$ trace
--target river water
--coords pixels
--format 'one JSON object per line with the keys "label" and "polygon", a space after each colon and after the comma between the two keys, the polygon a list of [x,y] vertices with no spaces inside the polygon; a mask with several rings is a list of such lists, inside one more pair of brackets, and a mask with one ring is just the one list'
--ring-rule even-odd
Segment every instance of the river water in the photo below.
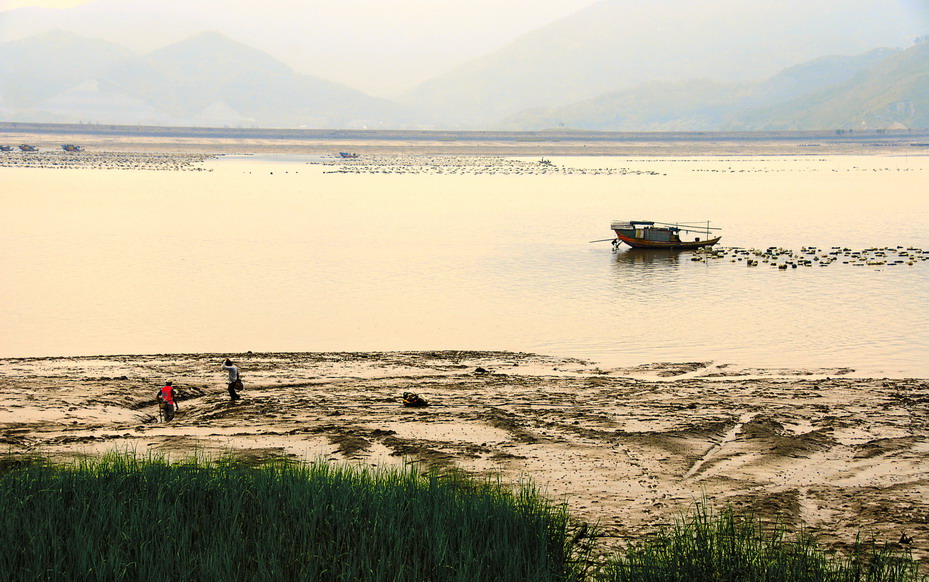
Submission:
{"label": "river water", "polygon": [[207,161],[208,172],[160,172],[140,170],[1,168],[3,228],[0,232],[0,356],[269,351],[341,351],[447,349],[527,351],[588,358],[607,366],[690,360],[775,368],[848,367],[867,375],[929,377],[929,261],[867,266],[844,264],[783,270],[728,258],[699,263],[691,253],[614,252],[609,243],[588,241],[611,237],[610,220],[710,221],[722,230],[721,247],[832,248],[913,247],[929,250],[929,157],[913,157],[554,158],[555,166],[573,170],[560,174],[421,171],[338,173],[315,158],[264,156]]}

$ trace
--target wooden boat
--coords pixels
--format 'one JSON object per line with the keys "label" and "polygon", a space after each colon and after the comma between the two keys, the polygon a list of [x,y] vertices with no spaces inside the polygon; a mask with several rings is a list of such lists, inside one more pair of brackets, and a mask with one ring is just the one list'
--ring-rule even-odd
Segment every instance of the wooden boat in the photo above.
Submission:
{"label": "wooden boat", "polygon": [[[624,242],[632,248],[645,249],[694,249],[714,245],[720,240],[721,236],[712,237],[711,231],[721,229],[715,228],[710,228],[708,221],[705,226],[694,223],[666,223],[651,221],[613,221],[611,227],[618,237],[614,241],[614,247]],[[691,240],[682,240],[681,232],[703,234],[703,238],[698,236]]]}

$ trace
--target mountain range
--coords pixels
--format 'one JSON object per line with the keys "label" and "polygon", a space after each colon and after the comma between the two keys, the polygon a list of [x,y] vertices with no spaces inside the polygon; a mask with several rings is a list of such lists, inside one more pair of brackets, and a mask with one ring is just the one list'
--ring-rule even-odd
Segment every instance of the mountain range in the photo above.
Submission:
{"label": "mountain range", "polygon": [[560,127],[617,131],[766,131],[787,130],[929,128],[929,41],[904,50],[878,49],[853,57],[822,57],[787,69],[763,81],[725,82],[705,79],[680,82],[653,82],[627,90],[606,93],[593,99],[558,107],[529,109],[507,117],[499,124],[502,129],[536,130]]}
{"label": "mountain range", "polygon": [[[667,54],[617,64],[610,70],[579,66],[598,42],[578,43],[582,23],[603,19],[615,3],[597,3],[577,17],[527,35],[495,54],[472,62],[420,85],[395,101],[372,96],[339,83],[298,72],[269,54],[217,32],[207,32],[139,54],[119,44],[58,30],[0,44],[0,120],[11,121],[123,124],[264,127],[533,130],[555,128],[632,131],[794,130],[929,127],[929,42],[919,42],[908,48],[873,49],[854,56],[823,56],[786,67],[758,80],[751,73],[768,69],[761,54],[747,54],[720,68],[693,65],[713,61],[707,55],[678,64]],[[586,39],[597,36],[586,27]],[[560,55],[547,47],[560,47]]]}
{"label": "mountain range", "polygon": [[[764,80],[789,67],[828,55],[857,55],[882,46],[898,47],[909,45],[920,32],[892,0],[883,3],[883,13],[864,8],[868,0],[797,2],[793,0],[704,0],[663,0],[657,3],[638,0],[601,0],[570,16],[519,37],[501,49],[457,67],[410,90],[402,100],[436,119],[468,126],[478,119],[499,119],[528,108],[561,106],[596,98],[608,92],[628,90],[656,82],[671,83],[701,79],[723,82]],[[912,34],[904,38],[900,33],[908,28]]]}
{"label": "mountain range", "polygon": [[299,74],[266,53],[234,41],[218,33],[204,33],[142,55],[106,41],[83,38],[65,31],[55,31],[0,46],[0,115],[8,121],[91,122],[117,124],[218,125],[281,127],[360,127],[385,120],[392,124],[403,122],[402,106],[320,78]]}

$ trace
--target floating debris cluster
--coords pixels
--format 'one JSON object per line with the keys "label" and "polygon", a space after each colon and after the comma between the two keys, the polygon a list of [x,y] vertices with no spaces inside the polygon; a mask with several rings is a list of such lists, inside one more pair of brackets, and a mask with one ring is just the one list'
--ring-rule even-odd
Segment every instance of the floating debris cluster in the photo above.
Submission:
{"label": "floating debris cluster", "polygon": [[363,174],[393,174],[408,175],[415,174],[438,175],[641,175],[663,175],[657,171],[615,167],[597,168],[579,168],[556,164],[544,158],[539,161],[522,160],[492,156],[395,156],[371,155],[355,159],[335,159],[331,161],[317,162],[337,166],[326,173]]}
{"label": "floating debris cluster", "polygon": [[887,247],[858,250],[842,247],[832,247],[824,250],[810,245],[797,251],[780,247],[769,247],[763,250],[738,247],[727,247],[705,248],[696,250],[691,260],[707,262],[717,260],[727,260],[733,263],[742,262],[751,268],[765,265],[783,270],[804,267],[826,267],[836,263],[861,267],[869,267],[912,266],[929,259],[929,251],[910,246]]}
{"label": "floating debris cluster", "polygon": [[213,171],[200,165],[205,161],[216,156],[209,154],[158,152],[90,152],[45,151],[29,153],[5,153],[0,156],[0,167],[17,168],[82,169],[182,171]]}
{"label": "floating debris cluster", "polygon": [[922,171],[923,168],[916,167],[912,168],[908,167],[899,167],[895,168],[885,167],[881,168],[873,167],[863,167],[855,166],[847,168],[791,167],[741,167],[725,166],[727,167],[707,168],[693,168],[689,171],[696,173],[740,174],[749,173],[781,173],[822,172],[827,171],[832,173],[865,172],[875,173],[882,172],[899,172]]}

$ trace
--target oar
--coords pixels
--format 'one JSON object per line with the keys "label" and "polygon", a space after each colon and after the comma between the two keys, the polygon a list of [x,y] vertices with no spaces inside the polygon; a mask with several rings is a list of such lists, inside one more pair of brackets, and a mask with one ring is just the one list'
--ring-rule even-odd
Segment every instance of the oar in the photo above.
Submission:
{"label": "oar", "polygon": [[589,243],[604,242],[609,241],[618,240],[618,239],[614,237],[614,238],[605,239],[601,239],[592,241],[589,241]]}

